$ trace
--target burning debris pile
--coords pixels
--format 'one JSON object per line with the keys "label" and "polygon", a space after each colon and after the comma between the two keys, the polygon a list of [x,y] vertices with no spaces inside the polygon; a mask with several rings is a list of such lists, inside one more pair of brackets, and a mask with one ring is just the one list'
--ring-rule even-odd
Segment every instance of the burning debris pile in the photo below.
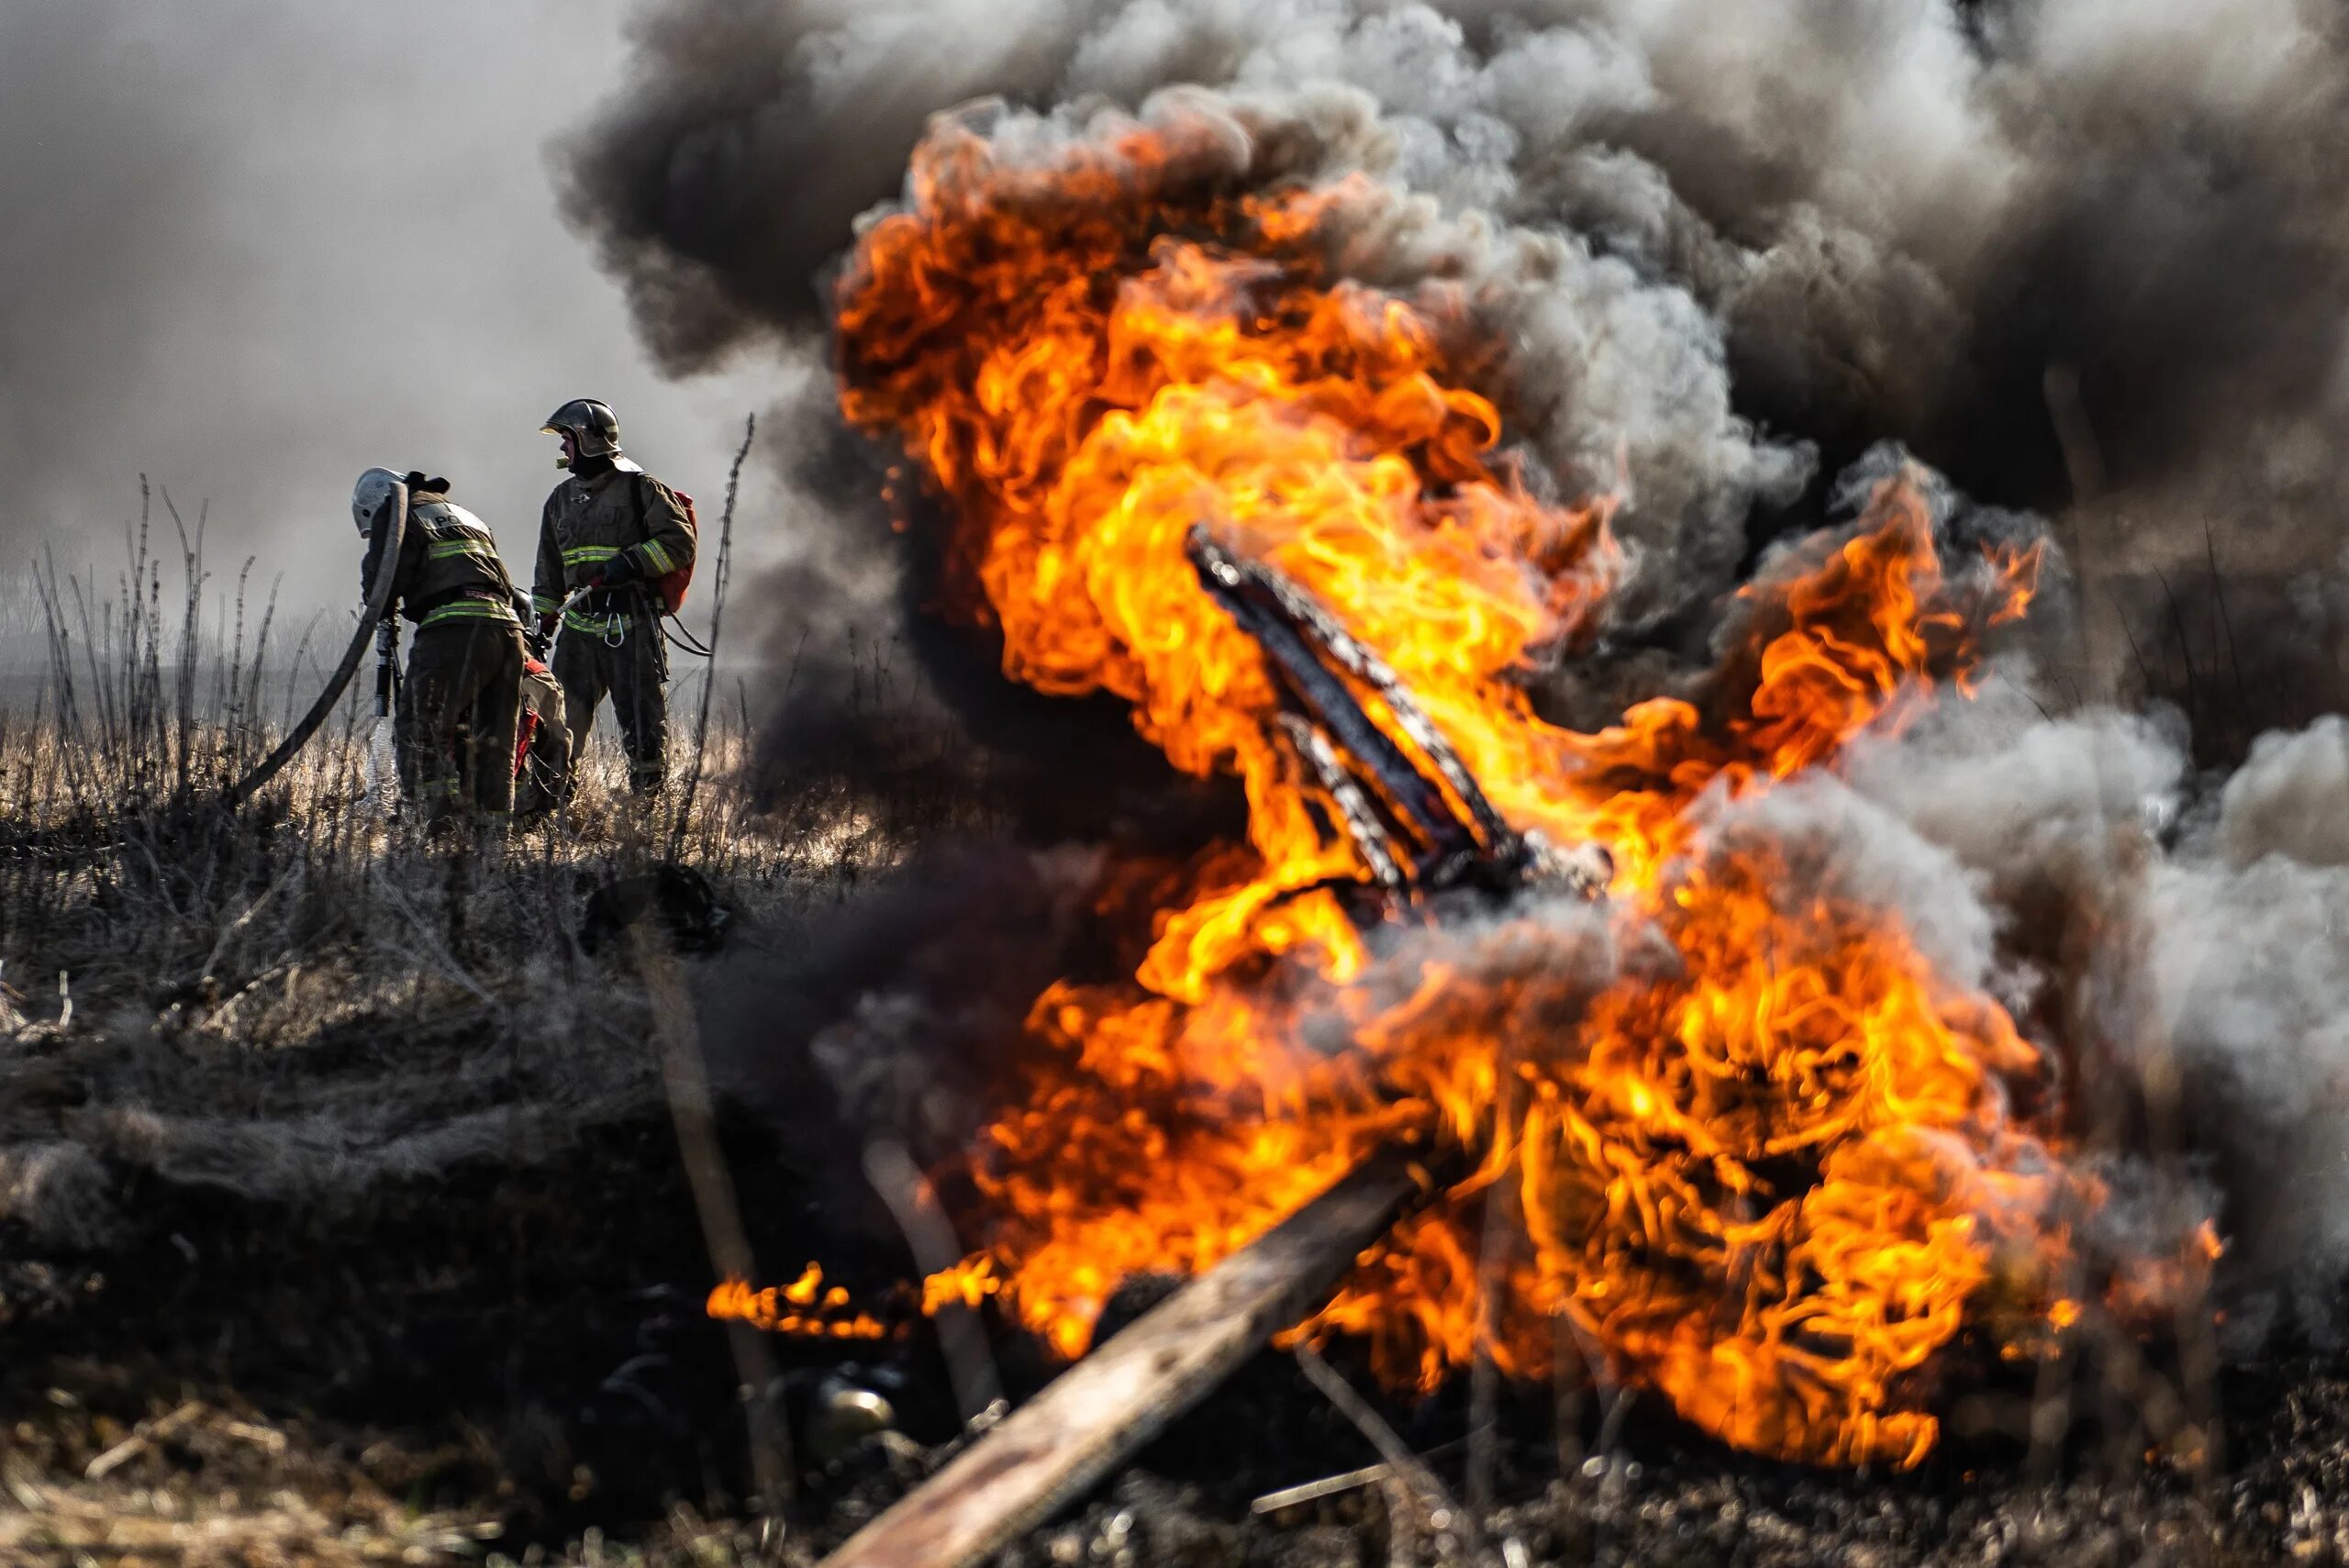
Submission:
{"label": "burning debris pile", "polygon": [[999,632],[1006,674],[1050,695],[1113,694],[1174,769],[1241,781],[1248,840],[1110,873],[1152,889],[1125,974],[1055,983],[1033,1002],[1019,1062],[963,1171],[975,1252],[927,1282],[925,1307],[987,1301],[1066,1357],[1084,1352],[1112,1291],[1135,1274],[1208,1270],[1383,1149],[1407,1143],[1452,1179],[1375,1247],[1296,1338],[1359,1337],[1390,1385],[1428,1390],[1483,1356],[1510,1376],[1543,1377],[1561,1355],[1659,1392],[1686,1420],[1746,1450],[1814,1463],[1914,1465],[1935,1445],[1943,1374],[1977,1357],[2043,1358],[2083,1318],[2149,1329],[2199,1299],[2214,1233],[2194,1212],[2131,1232],[2098,1224],[2110,1182],[2065,1106],[2083,1046],[1921,941],[1898,903],[1838,886],[1831,844],[1795,808],[1857,743],[1969,698],[1986,671],[1986,636],[2026,613],[2046,550],[2011,528],[1954,530],[1924,473],[1887,470],[1848,526],[1785,551],[1738,594],[1708,674],[1589,733],[1545,720],[1530,687],[1538,668],[1589,649],[1640,560],[1610,529],[1611,496],[1562,497],[1540,461],[1505,439],[1511,391],[1491,298],[1457,278],[1379,287],[1349,273],[1349,250],[1392,215],[1393,193],[1358,177],[1318,179],[1242,110],[1175,95],[1142,120],[942,117],[915,155],[907,205],[867,227],[836,295],[842,411],[854,426],[898,445],[940,506],[949,613]]}

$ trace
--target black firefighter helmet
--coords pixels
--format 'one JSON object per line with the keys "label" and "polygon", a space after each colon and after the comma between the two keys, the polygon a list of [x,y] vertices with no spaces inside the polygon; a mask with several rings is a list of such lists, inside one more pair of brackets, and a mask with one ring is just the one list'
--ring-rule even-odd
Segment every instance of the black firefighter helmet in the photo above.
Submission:
{"label": "black firefighter helmet", "polygon": [[[584,457],[611,457],[621,453],[618,417],[608,405],[597,399],[581,398],[568,401],[551,415],[541,428],[541,433],[573,435],[578,454]],[[567,460],[559,460],[558,466],[568,466]]]}

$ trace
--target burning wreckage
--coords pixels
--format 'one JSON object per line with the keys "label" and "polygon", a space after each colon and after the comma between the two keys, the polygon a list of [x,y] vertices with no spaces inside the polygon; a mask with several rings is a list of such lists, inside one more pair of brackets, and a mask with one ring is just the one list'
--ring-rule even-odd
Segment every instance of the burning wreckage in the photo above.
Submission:
{"label": "burning wreckage", "polygon": [[[2067,1042],[1935,966],[1896,912],[1839,889],[1819,845],[1744,807],[1836,767],[1848,744],[1973,693],[1988,630],[2024,615],[2043,561],[2036,541],[1945,539],[1917,474],[1884,478],[1853,525],[1797,547],[1738,593],[1715,668],[1684,695],[1652,697],[1591,733],[1544,719],[1522,673],[1589,639],[1627,568],[1605,498],[1564,504],[1502,441],[1498,360],[1466,287],[1384,292],[1331,265],[1375,199],[1358,183],[1238,179],[1214,125],[1174,114],[1103,137],[1011,148],[942,118],[915,157],[907,206],[866,228],[835,300],[843,412],[855,427],[901,446],[939,503],[949,609],[1001,634],[1005,673],[1050,695],[1114,694],[1174,768],[1237,776],[1248,800],[1248,841],[1133,872],[1157,890],[1129,979],[1054,984],[1037,998],[996,1113],[956,1174],[970,1255],[925,1281],[924,1312],[992,1307],[1071,1361],[1085,1354],[1112,1291],[1145,1273],[1194,1276],[844,1549],[841,1562],[971,1561],[1088,1484],[1261,1344],[1354,1340],[1391,1388],[1427,1391],[1472,1365],[1524,1380],[1568,1371],[1653,1390],[1691,1426],[1753,1453],[1811,1464],[1915,1466],[1937,1443],[1945,1386],[1964,1367],[2044,1360],[2084,1327],[2153,1334],[2201,1309],[2216,1235],[2199,1213],[2121,1246],[2094,1223],[2111,1188],[2066,1112]],[[729,1280],[709,1310],[794,1332],[879,1332],[834,1294],[793,1288],[794,1311]],[[2183,1420],[2160,1436],[2183,1452],[2203,1439]]]}

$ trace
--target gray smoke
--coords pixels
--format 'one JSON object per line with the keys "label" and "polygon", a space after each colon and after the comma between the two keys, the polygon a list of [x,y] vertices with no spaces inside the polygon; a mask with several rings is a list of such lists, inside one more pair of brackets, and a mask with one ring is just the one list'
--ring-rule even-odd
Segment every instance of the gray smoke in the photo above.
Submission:
{"label": "gray smoke", "polygon": [[[1310,122],[1396,190],[1401,229],[1364,272],[1516,270],[1531,284],[1509,321],[1518,423],[1569,484],[1608,484],[1618,446],[1629,456],[1630,529],[1653,558],[1626,615],[1664,614],[1720,587],[1753,539],[1775,530],[1811,440],[1834,470],[1880,438],[1898,438],[1987,500],[2046,507],[2094,494],[2092,572],[2180,554],[2211,524],[2228,550],[2309,555],[2329,533],[2339,462],[2318,435],[2342,409],[2340,311],[2349,280],[2349,200],[2329,173],[2344,150],[2349,65],[2338,17],[2314,0],[2232,0],[2221,6],[2044,0],[1875,8],[1790,0],[1732,8],[1653,6],[1628,0],[1189,0],[743,6],[726,0],[661,0],[641,28],[631,83],[570,147],[564,204],[628,283],[640,327],[664,364],[689,369],[820,317],[819,274],[860,211],[892,195],[927,114],[982,93],[1043,108],[1097,95],[1135,109],[1170,84],[1209,85],[1255,116]],[[2069,451],[2049,406],[2051,367],[2063,392]]]}
{"label": "gray smoke", "polygon": [[[2246,765],[2218,786],[2193,771],[2175,712],[2139,717],[2098,709],[2051,720],[2029,689],[2030,672],[2012,662],[1976,702],[1942,707],[1913,733],[1861,745],[1841,780],[1807,784],[1815,837],[1834,841],[1841,861],[1875,876],[1875,900],[1903,914],[1949,974],[1975,974],[2023,1018],[2074,1043],[2081,1120],[2108,1131],[2123,1123],[2132,1150],[2172,1173],[2197,1172],[2217,1183],[2239,1341],[2253,1340],[2281,1310],[2310,1330],[2339,1329],[2338,1285],[2349,1260],[2349,967],[2337,935],[2349,917],[2349,839],[2339,827],[2341,791],[2349,785],[2349,733],[2338,719],[2263,739]],[[1800,811],[1795,801],[1771,795],[1758,811]]]}
{"label": "gray smoke", "polygon": [[98,1249],[119,1233],[121,1217],[112,1199],[114,1183],[98,1157],[80,1143],[50,1140],[12,1143],[0,1148],[0,1220],[23,1224],[37,1242],[69,1249]]}
{"label": "gray smoke", "polygon": [[562,399],[591,392],[615,402],[645,463],[707,501],[722,495],[726,462],[753,399],[749,378],[680,388],[660,379],[635,341],[618,292],[562,226],[546,177],[545,141],[618,75],[622,3],[279,6],[244,0],[196,7],[79,0],[0,9],[0,530],[8,619],[30,610],[14,594],[46,545],[67,569],[95,564],[110,582],[143,471],[170,490],[190,520],[210,500],[209,567],[224,579],[253,553],[262,587],[281,572],[291,621],[352,602],[358,563],[347,502],[354,475],[374,462],[449,474],[526,573],[541,499],[557,476],[537,423]]}
{"label": "gray smoke", "polygon": [[714,1085],[787,1128],[810,1165],[855,1172],[865,1138],[883,1134],[907,1143],[927,1166],[963,1150],[1015,1061],[1022,1018],[1037,995],[1082,959],[1086,920],[1104,866],[1098,853],[1071,848],[1035,853],[992,844],[930,851],[842,898],[778,920],[703,977],[700,1021]]}

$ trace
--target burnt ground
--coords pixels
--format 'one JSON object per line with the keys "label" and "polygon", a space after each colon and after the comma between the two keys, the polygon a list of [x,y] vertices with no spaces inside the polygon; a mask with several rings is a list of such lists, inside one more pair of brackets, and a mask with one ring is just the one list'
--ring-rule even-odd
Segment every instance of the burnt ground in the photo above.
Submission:
{"label": "burnt ground", "polygon": [[[712,1273],[669,1116],[656,1102],[588,1128],[545,1157],[483,1160],[371,1186],[362,1201],[269,1202],[128,1169],[117,1204],[130,1229],[88,1254],[0,1230],[0,1411],[10,1437],[0,1472],[19,1519],[0,1529],[8,1561],[462,1561],[497,1553],[530,1560],[812,1561],[943,1458],[957,1436],[941,1371],[918,1338],[862,1351],[854,1377],[891,1393],[899,1434],[818,1454],[801,1442],[799,1495],[773,1518],[751,1506],[743,1414],[724,1333],[697,1311]],[[1586,1398],[1561,1421],[1550,1389],[1519,1392],[1501,1403],[1483,1537],[1496,1562],[1778,1564],[2245,1562],[2349,1558],[2349,1356],[2300,1347],[2223,1374],[2224,1451],[2216,1475],[2111,1456],[2087,1418],[2053,1445],[1955,1440],[1915,1473],[1820,1473],[1725,1451],[1638,1400],[1610,1411]],[[1083,1506],[1005,1554],[1007,1563],[1257,1564],[1290,1568],[1460,1560],[1468,1543],[1455,1504],[1378,1480],[1301,1507],[1252,1515],[1260,1495],[1371,1464],[1375,1451],[1282,1357],[1267,1352]],[[759,1256],[823,1255],[852,1287],[875,1291],[905,1265],[838,1205],[776,1136],[735,1115],[721,1138]],[[1465,1495],[1469,1411],[1460,1394],[1383,1409],[1453,1498]],[[842,1353],[776,1339],[780,1404],[805,1439],[811,1388]],[[1042,1369],[1006,1343],[1007,1380],[1032,1387]]]}

